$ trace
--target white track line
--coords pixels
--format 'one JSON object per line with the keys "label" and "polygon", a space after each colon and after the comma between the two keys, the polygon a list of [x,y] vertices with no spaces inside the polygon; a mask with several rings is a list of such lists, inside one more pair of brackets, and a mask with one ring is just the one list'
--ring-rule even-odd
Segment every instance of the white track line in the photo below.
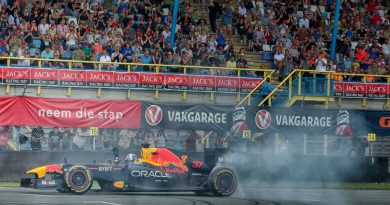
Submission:
{"label": "white track line", "polygon": [[92,204],[90,203],[94,204],[98,203],[102,204],[113,205],[122,205],[120,204],[107,202],[101,201],[84,201],[81,203],[88,204]]}

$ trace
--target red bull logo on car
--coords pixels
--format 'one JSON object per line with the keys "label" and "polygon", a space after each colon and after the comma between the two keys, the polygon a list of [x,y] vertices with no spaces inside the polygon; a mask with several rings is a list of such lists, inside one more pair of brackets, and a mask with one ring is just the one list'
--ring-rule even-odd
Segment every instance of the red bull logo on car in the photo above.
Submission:
{"label": "red bull logo on car", "polygon": [[[165,148],[142,148],[141,152],[142,158],[138,159],[137,161],[151,164],[155,166],[166,167],[166,172],[172,172],[183,173],[188,171],[188,167],[185,165],[186,159],[187,161],[187,156],[184,155],[180,158],[175,154],[171,151]],[[169,169],[167,168],[171,165],[175,167],[174,169]]]}
{"label": "red bull logo on car", "polygon": [[63,174],[63,171],[61,170],[62,168],[62,164],[57,165],[53,164],[51,165],[47,165],[46,168],[46,173],[52,173]]}
{"label": "red bull logo on car", "polygon": [[48,165],[35,168],[27,171],[27,174],[36,174],[38,178],[44,178],[47,173],[54,174],[63,174],[63,171],[61,170],[63,166],[62,164],[57,164],[59,165],[53,164],[52,165]]}

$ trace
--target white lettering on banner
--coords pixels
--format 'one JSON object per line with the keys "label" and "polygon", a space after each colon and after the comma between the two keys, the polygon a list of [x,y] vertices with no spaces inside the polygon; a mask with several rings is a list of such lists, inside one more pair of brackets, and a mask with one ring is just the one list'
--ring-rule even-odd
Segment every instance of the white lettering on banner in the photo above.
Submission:
{"label": "white lettering on banner", "polygon": [[57,118],[70,118],[73,116],[75,116],[80,119],[85,118],[92,119],[96,117],[99,119],[106,119],[115,120],[115,122],[117,122],[123,118],[123,113],[121,112],[114,112],[105,110],[103,111],[98,112],[96,116],[93,111],[89,111],[85,108],[80,108],[80,110],[76,111],[73,115],[70,110],[61,110],[39,109],[38,112],[38,116],[41,117],[47,117],[52,118],[50,117]]}
{"label": "white lettering on banner", "polygon": [[172,84],[172,83],[175,84],[185,84],[187,83],[187,79],[183,77],[177,77],[171,76],[167,76],[167,83]]}
{"label": "white lettering on banner", "polygon": [[374,93],[381,92],[383,93],[386,92],[386,87],[372,87],[370,86],[368,91],[371,92],[376,92]]}
{"label": "white lettering on banner", "polygon": [[163,82],[163,78],[162,77],[164,76],[149,76],[146,75],[142,76],[142,82],[156,83],[160,83]]}
{"label": "white lettering on banner", "polygon": [[44,71],[40,72],[35,72],[33,76],[35,78],[56,78],[56,76],[57,72],[55,71]]}
{"label": "white lettering on banner", "polygon": [[217,81],[219,86],[226,86],[231,87],[236,86],[238,85],[237,81],[228,79],[220,79]]}
{"label": "white lettering on banner", "polygon": [[171,122],[176,122],[197,123],[210,123],[225,124],[227,123],[226,119],[228,114],[224,113],[216,113],[196,112],[186,112],[168,111],[168,120]]}
{"label": "white lettering on banner", "polygon": [[194,79],[193,84],[200,85],[209,85],[214,84],[214,81],[211,79]]}
{"label": "white lettering on banner", "polygon": [[111,81],[111,78],[112,74],[110,73],[107,74],[103,73],[98,73],[98,74],[91,72],[89,78],[91,80],[107,81]]}
{"label": "white lettering on banner", "polygon": [[259,82],[251,81],[245,81],[242,83],[242,87],[249,88],[256,87]]}
{"label": "white lettering on banner", "polygon": [[365,90],[364,87],[364,85],[347,85],[346,88],[347,89],[344,91],[348,91],[361,92]]}
{"label": "white lettering on banner", "polygon": [[75,80],[84,79],[84,73],[63,73],[62,78],[62,80]]}
{"label": "white lettering on banner", "polygon": [[292,116],[280,115],[276,115],[276,121],[277,125],[284,126],[293,126],[312,127],[331,127],[331,117],[323,117],[303,116]]}
{"label": "white lettering on banner", "polygon": [[38,114],[39,117],[47,117],[64,118],[71,118],[71,111],[67,110],[49,110],[39,109]]}
{"label": "white lettering on banner", "polygon": [[6,75],[3,77],[17,77],[21,78],[25,77],[29,77],[29,71],[27,70],[21,70],[23,71],[15,70],[7,70]]}
{"label": "white lettering on banner", "polygon": [[134,76],[126,75],[118,75],[116,79],[116,81],[127,82],[136,82],[137,80],[138,79]]}

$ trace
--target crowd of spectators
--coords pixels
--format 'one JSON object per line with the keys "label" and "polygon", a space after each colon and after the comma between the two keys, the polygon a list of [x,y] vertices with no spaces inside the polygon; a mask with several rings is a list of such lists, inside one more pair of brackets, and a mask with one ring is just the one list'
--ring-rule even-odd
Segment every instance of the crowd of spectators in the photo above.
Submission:
{"label": "crowd of spectators", "polygon": [[[170,43],[172,20],[172,2],[167,0],[114,0],[110,6],[99,0],[43,1],[3,0],[0,5],[1,12],[0,27],[0,44],[1,56],[36,57],[47,59],[66,59],[107,62],[133,62],[147,64],[199,65],[207,67],[218,66],[232,68],[248,68],[248,62],[244,55],[249,52],[260,53],[265,52],[264,48],[274,48],[274,66],[282,79],[295,68],[342,71],[350,73],[389,74],[389,40],[390,36],[389,7],[381,4],[379,0],[343,0],[340,15],[336,62],[328,58],[335,7],[335,0],[281,0],[277,1],[259,0],[224,1],[220,0],[202,1],[203,7],[194,6],[190,0],[180,0],[179,11],[176,26],[174,46]],[[188,71],[197,74],[217,74],[228,75],[237,73],[220,69],[194,69]],[[234,48],[233,37],[236,34],[240,36],[240,42],[247,48],[238,50]],[[126,70],[128,66],[108,64],[101,68],[109,70]],[[162,72],[183,72],[183,67],[158,67]],[[65,63],[53,62],[43,62],[43,66],[59,68],[67,67]],[[20,60],[16,63],[21,66],[38,66],[38,62],[31,60]],[[97,68],[97,65],[90,63],[73,63],[74,68]],[[133,69],[140,71],[155,71],[157,67],[149,66],[138,66]],[[248,71],[244,75],[255,76],[260,73]],[[208,11],[208,19],[202,14]]]}
{"label": "crowd of spectators", "polygon": [[10,150],[11,148],[8,144],[8,139],[15,142],[20,145],[15,147],[16,150],[51,151],[88,150],[95,150],[110,149],[117,147],[121,149],[139,149],[146,146],[152,148],[160,148],[164,147],[184,151],[197,151],[203,152],[205,148],[222,148],[228,146],[229,142],[220,132],[213,132],[196,130],[180,130],[148,129],[115,129],[101,128],[95,135],[91,134],[90,128],[66,128],[56,127],[50,128],[34,127],[30,130],[24,130],[23,127],[0,127],[0,151]]}

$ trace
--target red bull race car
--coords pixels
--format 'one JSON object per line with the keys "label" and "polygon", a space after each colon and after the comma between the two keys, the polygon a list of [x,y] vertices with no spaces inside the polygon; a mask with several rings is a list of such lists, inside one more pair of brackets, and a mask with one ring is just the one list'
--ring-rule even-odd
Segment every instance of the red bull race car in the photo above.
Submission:
{"label": "red bull race car", "polygon": [[[166,148],[141,148],[141,157],[138,157],[133,154],[129,154],[126,158],[123,163],[119,160],[115,160],[111,163],[75,164],[55,164],[38,167],[27,171],[27,174],[33,174],[34,178],[21,178],[21,187],[35,188],[38,189],[49,188],[58,190],[60,192],[69,192],[75,194],[84,194],[90,190],[94,182],[98,183],[102,191],[127,191],[131,192],[160,191],[190,191],[200,195],[206,194],[210,192],[217,196],[228,196],[234,193],[237,187],[237,176],[233,168],[226,166],[216,166],[212,168],[202,161],[191,159],[185,155],[179,157],[172,151]],[[114,150],[115,159],[118,159],[118,150]]]}

